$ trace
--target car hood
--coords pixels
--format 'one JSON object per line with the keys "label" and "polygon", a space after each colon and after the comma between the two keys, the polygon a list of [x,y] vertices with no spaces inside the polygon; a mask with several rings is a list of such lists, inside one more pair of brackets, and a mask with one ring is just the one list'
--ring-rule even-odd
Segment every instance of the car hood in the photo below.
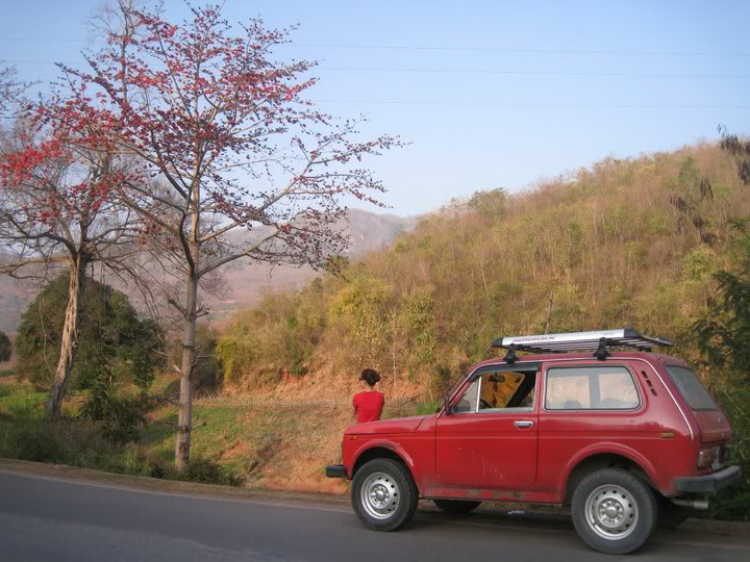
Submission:
{"label": "car hood", "polygon": [[416,417],[398,418],[364,423],[351,426],[345,430],[345,434],[354,435],[391,434],[410,433],[416,431],[426,416],[418,416]]}

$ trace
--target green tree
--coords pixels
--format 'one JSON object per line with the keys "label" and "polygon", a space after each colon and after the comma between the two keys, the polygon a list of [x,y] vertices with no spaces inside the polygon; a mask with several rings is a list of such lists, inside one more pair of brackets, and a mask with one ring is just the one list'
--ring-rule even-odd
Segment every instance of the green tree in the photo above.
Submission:
{"label": "green tree", "polygon": [[[718,271],[714,276],[718,285],[716,299],[703,318],[694,324],[700,351],[709,366],[724,375],[708,381],[717,392],[723,406],[731,420],[734,434],[734,455],[746,474],[750,467],[750,376],[750,234],[747,229],[749,220],[745,219],[734,222],[735,232],[739,232],[732,245],[739,264],[733,270],[727,269]],[[717,515],[747,520],[750,516],[750,482],[746,477],[736,488],[720,497],[717,509]],[[746,187],[750,185],[750,142],[722,132],[721,148],[732,156],[736,163],[738,176]]]}
{"label": "green tree", "polygon": [[[81,318],[77,332],[78,351],[72,373],[72,388],[82,390],[117,382],[130,382],[145,391],[152,383],[155,369],[162,363],[156,353],[162,346],[159,327],[151,320],[140,320],[125,294],[92,279],[88,279],[81,300]],[[30,304],[21,318],[16,345],[18,375],[40,386],[48,386],[52,383],[62,335],[69,284],[68,276],[66,272],[49,282]]]}
{"label": "green tree", "polygon": [[360,273],[344,286],[332,299],[330,310],[331,321],[338,338],[346,338],[347,343],[346,350],[347,356],[354,362],[349,366],[357,368],[368,366],[379,366],[387,351],[387,329],[384,324],[387,318],[388,302],[391,298],[390,287],[380,280],[369,278]]}
{"label": "green tree", "polygon": [[467,206],[471,210],[490,217],[501,217],[505,214],[507,207],[507,193],[502,187],[488,191],[478,191],[473,194],[469,200]]}
{"label": "green tree", "polygon": [[[714,376],[708,381],[717,395],[732,423],[734,438],[734,460],[741,465],[745,474],[750,470],[750,396],[750,268],[746,265],[740,273],[721,271],[715,275],[718,282],[718,299],[710,309],[706,317],[695,324],[701,352],[709,367],[720,376]],[[739,485],[720,497],[717,506],[717,516],[747,520],[750,515],[750,482],[746,477]]]}
{"label": "green tree", "polygon": [[0,331],[0,362],[8,361],[11,357],[12,351],[12,345],[10,340],[5,333]]}

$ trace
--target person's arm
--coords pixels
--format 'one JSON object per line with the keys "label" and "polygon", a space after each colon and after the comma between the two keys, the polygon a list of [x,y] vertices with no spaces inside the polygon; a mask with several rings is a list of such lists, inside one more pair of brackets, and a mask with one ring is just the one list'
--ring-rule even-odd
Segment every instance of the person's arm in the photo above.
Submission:
{"label": "person's arm", "polygon": [[352,415],[352,419],[356,420],[358,407],[358,402],[357,398],[358,396],[356,393],[353,397],[352,402],[353,408]]}

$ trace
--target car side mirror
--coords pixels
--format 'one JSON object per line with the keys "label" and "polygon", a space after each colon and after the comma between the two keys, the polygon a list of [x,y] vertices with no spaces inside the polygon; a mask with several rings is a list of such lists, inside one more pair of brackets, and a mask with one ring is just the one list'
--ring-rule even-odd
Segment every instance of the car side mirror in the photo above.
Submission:
{"label": "car side mirror", "polygon": [[444,396],[444,409],[443,407],[446,416],[447,416],[451,415],[449,399],[449,395],[447,392]]}

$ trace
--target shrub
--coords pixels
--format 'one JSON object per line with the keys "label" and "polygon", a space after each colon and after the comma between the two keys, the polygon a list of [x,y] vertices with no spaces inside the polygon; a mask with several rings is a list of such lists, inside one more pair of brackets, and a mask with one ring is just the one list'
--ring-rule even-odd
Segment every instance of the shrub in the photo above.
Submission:
{"label": "shrub", "polygon": [[743,476],[741,482],[737,485],[720,493],[714,502],[713,515],[718,518],[750,521],[750,462],[750,408],[750,387],[746,381],[733,381],[726,389],[716,393],[717,397],[731,422],[734,436],[733,443],[733,463],[740,465]]}
{"label": "shrub", "polygon": [[145,423],[145,415],[148,405],[147,401],[142,396],[137,398],[117,396],[112,389],[105,382],[96,386],[91,392],[88,399],[84,404],[81,410],[82,417],[97,423],[102,435],[108,440],[116,444],[122,444],[137,440],[139,436],[139,430]]}
{"label": "shrub", "polygon": [[195,454],[191,460],[188,471],[184,474],[184,479],[194,482],[200,483],[221,485],[238,486],[242,483],[242,479],[237,476],[229,469],[201,454]]}
{"label": "shrub", "polygon": [[0,457],[5,457],[38,462],[67,464],[90,468],[102,468],[106,463],[106,459],[112,455],[113,449],[102,437],[97,426],[88,422],[67,418],[61,418],[52,423],[33,416],[9,417],[0,419]]}
{"label": "shrub", "polygon": [[72,461],[67,447],[56,432],[50,431],[50,425],[38,420],[25,419],[13,422],[7,421],[0,423],[0,456],[38,462],[55,463],[68,463]]}
{"label": "shrub", "polygon": [[[139,320],[136,312],[123,293],[89,278],[86,282],[80,302],[81,309],[78,322],[76,360],[72,370],[71,389],[92,388],[104,373],[123,381],[131,382],[146,390],[152,382],[154,370],[161,364],[161,358],[153,352],[162,346],[158,326],[151,320]],[[64,273],[48,283],[27,308],[21,319],[16,345],[18,361],[16,372],[20,378],[27,378],[38,386],[46,387],[50,384],[57,361],[68,294],[68,276]]]}
{"label": "shrub", "polygon": [[12,345],[10,340],[4,332],[0,331],[0,363],[10,360],[12,352]]}

